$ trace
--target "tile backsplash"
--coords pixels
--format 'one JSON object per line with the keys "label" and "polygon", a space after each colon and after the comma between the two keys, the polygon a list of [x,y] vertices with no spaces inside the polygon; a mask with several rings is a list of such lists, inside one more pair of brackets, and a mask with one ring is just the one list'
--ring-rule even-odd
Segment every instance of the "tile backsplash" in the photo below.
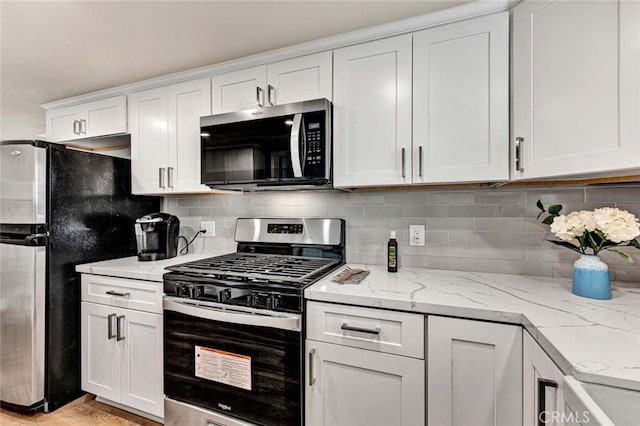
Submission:
{"label": "tile backsplash", "polygon": [[[238,195],[214,195],[165,197],[164,210],[178,216],[181,221],[181,233],[190,239],[199,228],[201,220],[215,220],[216,236],[212,238],[198,237],[192,246],[194,251],[235,250],[233,238],[236,217],[340,217],[347,221],[347,261],[351,263],[385,264],[386,244],[391,230],[397,230],[399,266],[567,277],[571,276],[573,263],[579,254],[555,246],[545,240],[551,237],[546,226],[535,219],[538,213],[536,202],[540,198],[545,205],[556,203],[564,205],[563,213],[606,206],[623,208],[640,217],[640,186],[615,185],[611,186],[557,188],[551,187],[527,189],[513,188],[458,190],[424,190],[348,193],[337,191],[279,192],[263,192]],[[612,280],[640,283],[640,251],[630,248],[627,252],[633,257],[634,263],[628,263],[615,253],[605,252],[602,257],[609,264]],[[426,247],[409,246],[409,226],[413,223],[426,225]]]}

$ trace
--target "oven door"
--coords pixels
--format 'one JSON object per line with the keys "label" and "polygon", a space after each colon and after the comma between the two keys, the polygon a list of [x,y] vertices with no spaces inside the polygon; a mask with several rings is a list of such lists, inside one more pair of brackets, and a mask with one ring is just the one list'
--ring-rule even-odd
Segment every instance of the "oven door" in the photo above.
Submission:
{"label": "oven door", "polygon": [[164,388],[166,397],[175,400],[261,425],[300,425],[302,421],[301,387],[302,357],[301,317],[297,314],[289,314],[169,297],[164,298]]}

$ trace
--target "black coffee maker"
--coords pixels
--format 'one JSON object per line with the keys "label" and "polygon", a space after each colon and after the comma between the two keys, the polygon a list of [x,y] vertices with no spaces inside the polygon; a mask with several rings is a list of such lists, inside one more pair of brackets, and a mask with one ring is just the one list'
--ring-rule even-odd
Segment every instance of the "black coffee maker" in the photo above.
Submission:
{"label": "black coffee maker", "polygon": [[177,255],[178,242],[180,222],[178,217],[165,213],[152,213],[137,219],[135,225],[138,229],[136,230],[138,249],[138,261],[151,261],[172,258]]}

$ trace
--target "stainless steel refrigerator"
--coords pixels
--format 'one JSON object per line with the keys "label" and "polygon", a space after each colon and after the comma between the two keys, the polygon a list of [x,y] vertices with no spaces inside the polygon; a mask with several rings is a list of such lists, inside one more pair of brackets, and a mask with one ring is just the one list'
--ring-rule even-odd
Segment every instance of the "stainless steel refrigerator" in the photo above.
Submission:
{"label": "stainless steel refrigerator", "polygon": [[80,277],[75,271],[76,264],[134,255],[136,251],[134,223],[136,218],[148,213],[159,211],[160,197],[131,196],[130,160],[68,149],[61,145],[37,141],[0,141],[0,403],[3,407],[21,410],[54,410],[82,394],[80,387]]}

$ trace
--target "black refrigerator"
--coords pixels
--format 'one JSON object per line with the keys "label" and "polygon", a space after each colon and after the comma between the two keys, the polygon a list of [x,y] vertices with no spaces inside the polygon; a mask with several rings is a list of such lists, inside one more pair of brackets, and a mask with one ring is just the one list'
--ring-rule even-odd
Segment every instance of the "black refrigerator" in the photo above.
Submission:
{"label": "black refrigerator", "polygon": [[68,149],[61,145],[37,141],[2,141],[0,145],[0,405],[11,409],[52,411],[81,395],[80,382],[80,275],[74,271],[77,264],[128,256],[136,254],[134,222],[137,217],[160,210],[160,198],[131,195],[130,160]]}

